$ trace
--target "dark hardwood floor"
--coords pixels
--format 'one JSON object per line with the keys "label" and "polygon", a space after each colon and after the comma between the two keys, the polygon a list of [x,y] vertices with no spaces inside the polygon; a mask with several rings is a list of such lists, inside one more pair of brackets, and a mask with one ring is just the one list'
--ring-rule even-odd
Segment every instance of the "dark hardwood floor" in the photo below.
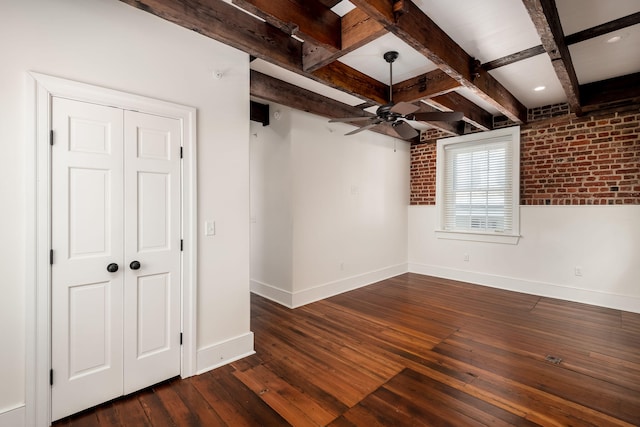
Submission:
{"label": "dark hardwood floor", "polygon": [[499,290],[413,274],[407,274],[293,310],[252,295],[252,326],[257,354],[216,370],[184,380],[176,379],[57,422],[55,426],[368,426],[465,426],[469,425],[618,426],[640,425],[640,314],[626,312]]}

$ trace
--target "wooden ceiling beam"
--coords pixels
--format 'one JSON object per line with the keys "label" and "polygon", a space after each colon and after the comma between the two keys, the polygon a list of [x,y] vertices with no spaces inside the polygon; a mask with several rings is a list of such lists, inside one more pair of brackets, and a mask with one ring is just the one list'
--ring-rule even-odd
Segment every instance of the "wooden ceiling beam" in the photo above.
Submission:
{"label": "wooden ceiling beam", "polygon": [[276,1],[272,0],[231,0],[234,4],[263,19],[290,35],[295,35],[306,41],[310,42],[331,52],[339,51],[342,47],[341,36],[341,19],[329,8],[317,1],[299,0]]}
{"label": "wooden ceiling beam", "polygon": [[[629,26],[635,25],[640,23],[640,11],[636,13],[611,21],[583,30],[565,37],[565,42],[568,46],[596,37],[623,29]],[[543,46],[539,45],[507,56],[490,61],[482,65],[482,68],[488,71],[494,69],[508,65],[546,52]]]}
{"label": "wooden ceiling beam", "polygon": [[251,69],[250,76],[250,95],[266,101],[273,102],[293,108],[329,118],[356,117],[370,115],[357,107],[352,107],[335,100],[315,93],[261,73]]}
{"label": "wooden ceiling beam", "polygon": [[[374,116],[356,107],[353,107],[332,99],[298,87],[291,84],[252,70],[250,76],[250,95],[265,101],[272,102],[317,115],[328,118],[361,117]],[[379,133],[398,138],[398,136],[390,126],[379,126],[371,129],[371,130]],[[348,124],[360,127],[367,123],[366,122],[356,122]]]}
{"label": "wooden ceiling beam", "polygon": [[302,69],[302,43],[289,36],[277,28],[265,22],[258,20],[233,6],[222,1],[192,0],[185,0],[178,2],[170,0],[120,0],[125,3],[230,46],[243,51],[250,55],[278,65],[288,70],[300,73]]}
{"label": "wooden ceiling beam", "polygon": [[527,10],[542,41],[542,45],[549,56],[557,76],[562,86],[567,97],[567,101],[572,111],[577,115],[582,115],[582,108],[580,102],[580,92],[579,85],[568,47],[564,35],[555,2],[555,0],[522,0]]}
{"label": "wooden ceiling beam", "polygon": [[611,21],[574,33],[565,37],[565,41],[567,45],[571,45],[577,43],[602,35],[620,30],[621,29],[640,23],[640,12],[636,12],[636,13]]}
{"label": "wooden ceiling beam", "polygon": [[456,111],[463,112],[464,116],[463,120],[468,123],[482,130],[489,130],[493,129],[493,117],[491,114],[457,93],[449,93],[449,94],[432,98],[426,99],[423,102],[442,111]]}
{"label": "wooden ceiling beam", "polygon": [[335,88],[339,88],[343,91],[376,104],[386,104],[388,101],[388,86],[371,77],[352,68],[338,61],[334,61],[310,74],[317,80]]}
{"label": "wooden ceiling beam", "polygon": [[328,8],[332,8],[342,1],[343,0],[318,0],[318,2],[324,5]]}
{"label": "wooden ceiling beam", "polygon": [[383,26],[358,9],[354,9],[342,17],[341,22],[341,39],[342,43],[341,50],[337,51],[331,51],[316,44],[306,43],[303,47],[303,69],[308,72],[312,72],[324,66],[357,49],[387,33]]}
{"label": "wooden ceiling beam", "polygon": [[[426,124],[432,128],[443,131],[451,135],[460,135],[464,134],[465,129],[464,120],[459,122],[420,122]],[[432,112],[436,112],[441,111],[431,106],[421,102],[419,103],[420,109],[415,113]]]}
{"label": "wooden ceiling beam", "polygon": [[388,0],[350,0],[354,5],[376,20],[389,31],[423,54],[443,71],[463,85],[515,122],[525,122],[527,117],[526,107],[489,74],[476,65],[476,61],[468,54],[410,0],[401,0],[394,3]]}
{"label": "wooden ceiling beam", "polygon": [[314,73],[304,72],[302,64],[302,43],[267,22],[263,22],[235,7],[222,1],[196,0],[184,0],[177,2],[170,0],[120,0],[125,3],[184,27],[247,53],[252,57],[259,58],[288,70],[317,81],[328,86],[356,96],[366,102],[377,104],[385,104],[387,99],[387,86],[343,64],[336,62],[326,66]]}
{"label": "wooden ceiling beam", "polygon": [[585,111],[592,111],[601,105],[629,99],[640,98],[640,72],[632,74],[586,84],[580,86],[581,96],[581,100]]}
{"label": "wooden ceiling beam", "polygon": [[407,102],[412,103],[427,98],[443,95],[453,91],[460,86],[460,83],[452,78],[441,70],[440,69],[397,83],[393,84],[393,98],[394,102]]}
{"label": "wooden ceiling beam", "polygon": [[493,60],[484,64],[482,64],[482,68],[487,71],[489,71],[501,67],[536,56],[542,54],[546,52],[543,46],[539,45],[522,51]]}

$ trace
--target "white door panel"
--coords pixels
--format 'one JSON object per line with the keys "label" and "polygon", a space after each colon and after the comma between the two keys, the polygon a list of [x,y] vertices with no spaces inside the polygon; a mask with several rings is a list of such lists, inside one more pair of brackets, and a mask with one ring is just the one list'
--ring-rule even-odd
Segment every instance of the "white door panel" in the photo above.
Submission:
{"label": "white door panel", "polygon": [[[125,180],[127,188],[125,195],[125,233],[127,237],[125,244],[126,275],[125,298],[125,325],[136,325],[125,329],[124,340],[125,380],[124,389],[127,394],[180,373],[180,282],[179,278],[180,264],[180,165],[181,127],[178,120],[134,112],[125,111]],[[132,261],[139,261],[140,268],[133,271],[129,266]]]}
{"label": "white door panel", "polygon": [[56,139],[52,152],[52,246],[55,250],[52,268],[52,364],[54,368],[54,385],[52,389],[52,416],[56,419],[121,395],[123,384],[122,373],[123,272],[108,273],[107,264],[120,263],[124,230],[122,221],[113,221],[113,215],[123,211],[122,189],[123,185],[122,161],[123,131],[122,112],[118,109],[54,98],[52,124]]}
{"label": "white door panel", "polygon": [[[178,120],[63,99],[53,98],[52,126],[56,140],[52,150],[52,247],[54,251],[52,270],[52,365],[55,382],[52,387],[52,420],[57,419],[180,374],[180,196],[180,161],[181,127]],[[118,264],[118,270],[112,273],[107,270],[108,264]],[[131,269],[132,260],[141,264],[139,269]]]}

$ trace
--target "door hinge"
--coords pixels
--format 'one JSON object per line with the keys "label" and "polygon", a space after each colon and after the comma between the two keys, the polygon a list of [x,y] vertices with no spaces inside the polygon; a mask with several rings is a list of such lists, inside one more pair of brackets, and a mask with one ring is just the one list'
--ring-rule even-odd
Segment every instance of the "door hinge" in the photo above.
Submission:
{"label": "door hinge", "polygon": [[50,369],[50,373],[49,378],[51,387],[53,384],[53,369]]}
{"label": "door hinge", "polygon": [[180,341],[179,339],[180,345],[183,345],[183,334],[181,331],[180,336]]}
{"label": "door hinge", "polygon": [[50,130],[50,145],[53,146],[54,144],[54,131],[52,130]]}
{"label": "door hinge", "polygon": [[180,147],[180,157],[182,160],[183,156],[183,147]]}
{"label": "door hinge", "polygon": [[183,243],[184,243],[183,239],[181,239],[180,246],[180,251],[183,251]]}
{"label": "door hinge", "polygon": [[54,253],[54,252],[51,248],[50,251],[50,257],[49,262],[50,260],[50,265],[53,265]]}

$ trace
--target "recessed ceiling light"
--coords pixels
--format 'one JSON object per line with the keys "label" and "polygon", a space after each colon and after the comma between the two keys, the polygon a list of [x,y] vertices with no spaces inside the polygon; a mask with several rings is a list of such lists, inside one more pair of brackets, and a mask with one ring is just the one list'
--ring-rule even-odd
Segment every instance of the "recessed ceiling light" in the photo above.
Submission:
{"label": "recessed ceiling light", "polygon": [[546,89],[546,86],[541,86],[543,85],[539,86],[538,86],[533,89],[533,90],[537,92],[542,91]]}
{"label": "recessed ceiling light", "polygon": [[619,42],[622,38],[622,36],[618,35],[610,37],[605,41],[608,43],[614,43]]}

